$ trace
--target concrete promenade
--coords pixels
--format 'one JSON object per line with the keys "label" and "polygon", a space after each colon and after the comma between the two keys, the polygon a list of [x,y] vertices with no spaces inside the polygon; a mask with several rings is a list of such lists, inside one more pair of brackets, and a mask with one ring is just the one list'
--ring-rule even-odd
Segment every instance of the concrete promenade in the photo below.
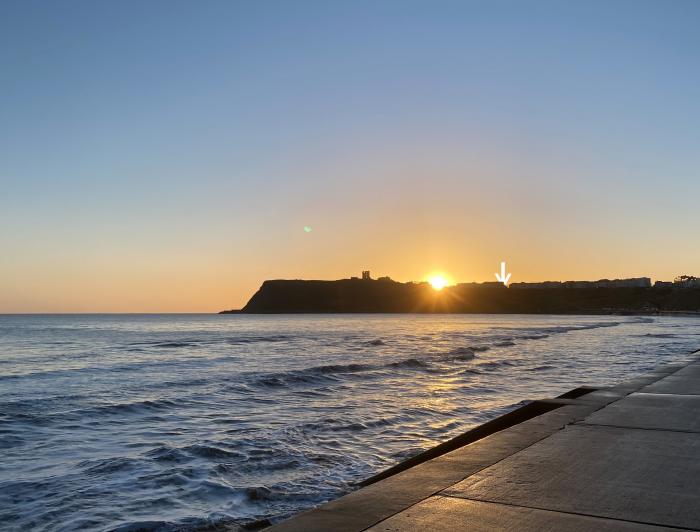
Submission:
{"label": "concrete promenade", "polygon": [[462,530],[603,531],[700,529],[700,358],[684,366],[664,366],[642,377],[607,388],[579,388],[555,399],[536,401],[523,409],[494,420],[366,482],[366,487],[267,529],[271,531],[449,531]]}

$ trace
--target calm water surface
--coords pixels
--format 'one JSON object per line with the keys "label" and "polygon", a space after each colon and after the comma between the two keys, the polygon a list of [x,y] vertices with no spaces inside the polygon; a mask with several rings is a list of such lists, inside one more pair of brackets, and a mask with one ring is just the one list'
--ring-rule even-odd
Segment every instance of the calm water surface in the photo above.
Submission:
{"label": "calm water surface", "polygon": [[405,458],[535,398],[557,395],[581,384],[606,385],[635,376],[664,363],[683,362],[700,344],[700,320],[692,318],[571,316],[501,316],[335,315],[331,316],[93,315],[85,316],[0,316],[0,520],[3,530],[192,530],[220,523],[240,524],[265,517],[274,521],[348,492],[356,482]]}

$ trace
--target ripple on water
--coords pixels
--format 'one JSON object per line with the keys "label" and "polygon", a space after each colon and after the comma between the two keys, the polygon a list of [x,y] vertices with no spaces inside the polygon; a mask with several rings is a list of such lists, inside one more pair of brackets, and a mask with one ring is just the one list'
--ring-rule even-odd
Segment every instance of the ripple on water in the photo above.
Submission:
{"label": "ripple on water", "polygon": [[570,316],[361,316],[94,316],[0,317],[0,351],[23,355],[3,357],[0,379],[0,448],[4,452],[0,474],[0,521],[11,530],[202,530],[288,516],[350,491],[359,480],[524,403],[522,398],[556,396],[578,385],[612,383],[665,362],[677,362],[697,348],[700,321],[687,318],[637,318]]}

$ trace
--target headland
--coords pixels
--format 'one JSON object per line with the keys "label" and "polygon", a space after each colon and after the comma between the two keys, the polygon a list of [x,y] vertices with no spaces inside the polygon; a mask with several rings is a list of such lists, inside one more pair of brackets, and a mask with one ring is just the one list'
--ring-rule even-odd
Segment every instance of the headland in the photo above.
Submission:
{"label": "headland", "polygon": [[267,280],[241,310],[222,311],[223,313],[481,313],[546,314],[700,314],[700,282],[696,277],[683,276],[672,282],[657,282],[653,285],[648,277],[630,279],[528,283],[514,283],[508,286],[498,282],[462,283],[436,290],[427,282],[396,282],[387,277],[372,280],[368,275],[363,278],[353,278],[329,281],[319,280]]}

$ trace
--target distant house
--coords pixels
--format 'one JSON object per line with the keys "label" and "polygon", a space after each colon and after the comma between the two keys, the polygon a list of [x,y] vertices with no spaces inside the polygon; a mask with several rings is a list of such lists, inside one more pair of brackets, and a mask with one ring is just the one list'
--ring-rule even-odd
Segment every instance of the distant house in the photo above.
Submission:
{"label": "distant house", "polygon": [[362,271],[362,280],[371,280],[370,273],[370,271],[368,270],[366,271]]}
{"label": "distant house", "polygon": [[549,281],[530,283],[520,282],[522,283],[511,283],[510,288],[527,289],[552,288],[565,288],[569,289],[592,288],[616,288],[625,287],[630,288],[634,287],[641,288],[647,288],[651,287],[651,279],[646,276],[641,278],[617,279],[613,280],[603,279],[596,281],[566,281],[562,282],[556,281]]}
{"label": "distant house", "polygon": [[654,288],[672,288],[674,285],[674,283],[669,281],[656,281],[654,284]]}
{"label": "distant house", "polygon": [[565,281],[561,283],[563,288],[590,288],[594,287],[594,281]]}
{"label": "distant house", "polygon": [[651,287],[651,279],[647,277],[642,277],[640,278],[618,279],[613,280],[609,280],[605,279],[594,282],[595,287],[628,287],[647,288]]}
{"label": "distant house", "polygon": [[383,276],[376,279],[379,281],[387,282],[391,282],[393,280],[388,276]]}
{"label": "distant house", "polygon": [[694,276],[682,275],[675,278],[673,283],[674,287],[683,288],[695,288],[700,287],[700,279]]}
{"label": "distant house", "polygon": [[561,288],[562,283],[558,281],[546,281],[542,282],[526,283],[528,282],[511,283],[509,286],[512,288],[530,289],[551,288]]}

